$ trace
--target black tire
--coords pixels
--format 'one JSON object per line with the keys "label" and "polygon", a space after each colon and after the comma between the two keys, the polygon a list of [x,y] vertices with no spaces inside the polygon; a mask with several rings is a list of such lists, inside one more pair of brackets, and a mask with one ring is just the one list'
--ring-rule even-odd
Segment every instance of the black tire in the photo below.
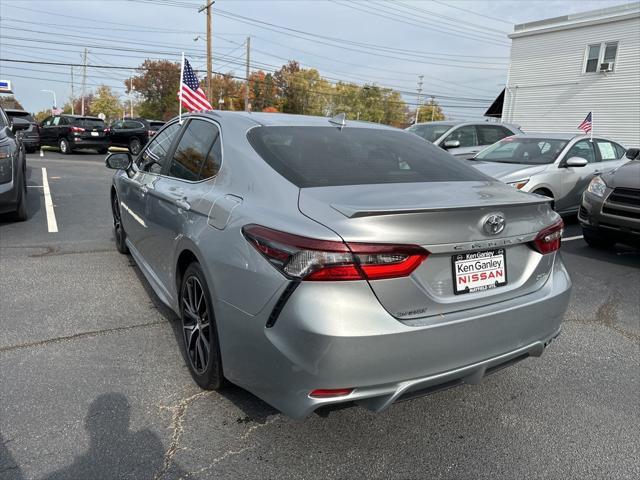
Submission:
{"label": "black tire", "polygon": [[58,142],[58,146],[62,154],[68,154],[72,153],[72,149],[70,144],[66,138],[60,138]]}
{"label": "black tire", "polygon": [[223,374],[217,330],[209,289],[203,272],[199,264],[194,262],[187,267],[182,279],[179,296],[181,324],[184,351],[188,367],[193,378],[200,387],[207,390],[217,390],[224,386],[225,381]]}
{"label": "black tire", "polygon": [[551,199],[551,207],[554,211],[555,209],[555,203],[553,195],[548,191],[543,189],[538,189],[532,192],[532,193],[547,197]]}
{"label": "black tire", "polygon": [[615,241],[601,236],[591,230],[583,229],[583,237],[585,241],[590,247],[598,249],[610,249],[615,245]]}
{"label": "black tire", "polygon": [[28,218],[28,211],[27,192],[26,177],[23,171],[22,180],[22,187],[20,191],[16,210],[14,214],[14,218],[18,221],[26,221]]}
{"label": "black tire", "polygon": [[108,148],[99,148],[101,149],[97,149],[98,154],[104,154],[108,153]]}
{"label": "black tire", "polygon": [[128,148],[130,153],[133,155],[138,155],[142,148],[142,144],[140,140],[135,137],[130,140]]}
{"label": "black tire", "polygon": [[117,194],[113,193],[112,196],[112,209],[114,224],[114,232],[116,247],[118,251],[123,254],[128,254],[129,250],[126,244],[126,233],[122,224],[120,206]]}

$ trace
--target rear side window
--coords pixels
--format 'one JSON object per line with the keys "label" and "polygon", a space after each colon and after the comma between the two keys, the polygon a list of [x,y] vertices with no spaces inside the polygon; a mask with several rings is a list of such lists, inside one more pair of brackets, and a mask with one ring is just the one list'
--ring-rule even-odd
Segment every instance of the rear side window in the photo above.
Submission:
{"label": "rear side window", "polygon": [[124,124],[124,128],[127,129],[137,129],[144,128],[144,126],[141,122],[133,121],[125,121]]}
{"label": "rear side window", "polygon": [[34,123],[35,121],[34,119],[29,113],[25,112],[6,112],[9,118],[23,118],[28,121]]}
{"label": "rear side window", "polygon": [[477,125],[478,145],[490,145],[506,137],[513,135],[514,134],[504,127],[493,125]]}
{"label": "rear side window", "polygon": [[207,121],[194,119],[190,121],[185,130],[175,151],[169,170],[169,175],[178,178],[191,181],[196,181],[214,176],[218,171],[220,166],[219,161],[220,157],[214,152],[214,145],[219,136],[219,130],[215,125]]}
{"label": "rear side window", "polygon": [[415,135],[402,131],[367,128],[302,127],[279,127],[257,127],[250,130],[247,135],[249,142],[259,155],[281,175],[299,187],[313,187],[372,184],[452,181],[486,180],[485,176],[475,169]]}

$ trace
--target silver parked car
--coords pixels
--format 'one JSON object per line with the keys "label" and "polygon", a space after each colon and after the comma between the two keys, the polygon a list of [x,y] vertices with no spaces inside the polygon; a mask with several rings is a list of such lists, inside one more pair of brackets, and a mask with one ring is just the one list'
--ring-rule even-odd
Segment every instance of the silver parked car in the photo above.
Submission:
{"label": "silver parked car", "polygon": [[115,169],[111,194],[117,249],[130,253],[159,297],[181,317],[185,354],[192,376],[202,388],[217,389],[225,379],[247,389],[291,417],[305,417],[322,405],[354,401],[377,412],[398,401],[464,383],[477,383],[487,374],[530,356],[538,356],[558,333],[572,284],[559,255],[563,223],[545,199],[520,192],[488,177],[413,134],[381,125],[305,116],[235,112],[212,112],[188,115],[182,124],[171,120],[133,160],[127,152],[107,156],[106,165]]}
{"label": "silver parked car", "polygon": [[420,123],[411,126],[405,129],[446,150],[457,158],[468,159],[472,157],[484,148],[506,137],[522,133],[520,129],[514,125],[503,123],[473,122],[439,121]]}
{"label": "silver parked car", "polygon": [[507,138],[485,149],[473,158],[472,163],[477,169],[522,191],[531,192],[553,198],[553,208],[563,215],[576,213],[581,202],[582,194],[594,176],[614,169],[625,163],[625,148],[613,141],[598,137],[591,140],[589,136],[570,134],[523,134]]}

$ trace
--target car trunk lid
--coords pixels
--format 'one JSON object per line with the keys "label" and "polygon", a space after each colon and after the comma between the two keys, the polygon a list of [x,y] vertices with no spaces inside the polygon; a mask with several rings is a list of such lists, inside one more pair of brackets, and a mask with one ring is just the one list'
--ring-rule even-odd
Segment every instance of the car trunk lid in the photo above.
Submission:
{"label": "car trunk lid", "polygon": [[[488,181],[438,182],[374,185],[360,185],[304,188],[300,189],[299,208],[302,213],[333,230],[347,242],[409,244],[422,246],[430,252],[429,257],[408,277],[368,281],[383,306],[397,319],[413,319],[433,315],[439,315],[493,303],[529,293],[541,288],[551,271],[554,255],[541,255],[529,245],[540,231],[552,224],[557,218],[545,199],[518,191],[498,182]],[[502,255],[506,268],[506,285],[475,292],[461,294],[454,292],[454,258],[460,260],[469,252],[489,252],[486,256]],[[495,236],[489,233],[482,227],[487,218],[494,214],[502,215],[506,221],[505,229]]]}

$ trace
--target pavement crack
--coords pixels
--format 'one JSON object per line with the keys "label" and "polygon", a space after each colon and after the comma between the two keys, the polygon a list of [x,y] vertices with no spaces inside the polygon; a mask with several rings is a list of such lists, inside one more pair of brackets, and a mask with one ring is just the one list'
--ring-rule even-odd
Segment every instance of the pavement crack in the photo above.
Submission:
{"label": "pavement crack", "polygon": [[85,332],[67,336],[58,337],[41,341],[8,346],[0,347],[0,353],[43,346],[62,342],[66,341],[70,341],[82,338],[98,336],[125,331],[153,326],[166,323],[163,319],[141,324],[118,327],[100,330]]}
{"label": "pavement crack", "polygon": [[171,441],[169,447],[165,452],[164,456],[162,469],[154,476],[154,480],[159,480],[163,479],[171,465],[175,455],[180,448],[181,439],[184,432],[184,417],[189,406],[199,398],[213,393],[209,391],[202,391],[178,402],[177,404],[169,406],[161,406],[160,409],[170,411],[172,415],[171,422]]}

